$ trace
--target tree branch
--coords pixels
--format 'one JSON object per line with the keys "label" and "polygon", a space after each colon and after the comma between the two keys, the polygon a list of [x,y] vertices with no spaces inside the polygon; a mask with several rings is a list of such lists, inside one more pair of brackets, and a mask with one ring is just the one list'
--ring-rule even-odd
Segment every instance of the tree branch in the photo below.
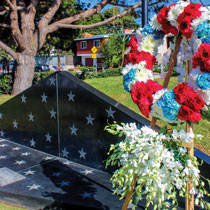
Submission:
{"label": "tree branch", "polygon": [[62,20],[57,21],[50,25],[49,24],[49,28],[48,33],[51,33],[55,31],[60,27],[57,27],[61,24],[72,24],[70,23],[85,19],[86,18],[98,13],[108,4],[112,4],[111,3],[112,0],[104,0],[100,3],[98,3],[95,7],[85,11],[79,14],[77,14],[71,17],[62,19]]}
{"label": "tree branch", "polygon": [[41,25],[45,24],[45,25],[49,24],[49,23],[55,14],[58,9],[59,9],[60,5],[62,2],[62,0],[54,0],[51,6],[45,14],[44,14],[39,23],[39,25]]}
{"label": "tree branch", "polygon": [[16,11],[17,11],[16,4],[16,0],[15,2],[15,6],[13,3],[12,4],[10,0],[6,0],[6,1],[9,6],[11,10]]}
{"label": "tree branch", "polygon": [[36,8],[37,4],[38,6],[39,0],[31,0],[31,2],[27,8],[28,9],[32,8]]}
{"label": "tree branch", "polygon": [[142,5],[142,2],[140,2],[138,3],[122,13],[107,19],[107,20],[97,23],[89,25],[78,25],[57,23],[57,28],[64,28],[81,29],[88,29],[101,26],[113,21],[114,20],[122,17],[128,14],[129,13],[133,12],[134,10]]}
{"label": "tree branch", "polygon": [[7,52],[9,54],[16,60],[18,59],[18,53],[15,52],[8,46],[1,41],[0,42],[0,48],[1,48]]}
{"label": "tree branch", "polygon": [[128,8],[133,6],[119,4],[114,3],[110,3],[112,4],[110,5],[122,7],[127,7]]}
{"label": "tree branch", "polygon": [[25,43],[19,27],[18,21],[18,17],[17,10],[16,0],[12,0],[12,3],[10,0],[6,0],[9,5],[9,6],[11,10],[10,14],[11,30],[13,36],[22,50],[26,49],[25,48]]}

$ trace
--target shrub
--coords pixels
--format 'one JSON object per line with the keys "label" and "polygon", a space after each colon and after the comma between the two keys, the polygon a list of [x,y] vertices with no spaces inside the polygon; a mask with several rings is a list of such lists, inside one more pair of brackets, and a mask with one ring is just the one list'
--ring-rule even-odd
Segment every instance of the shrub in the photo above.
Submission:
{"label": "shrub", "polygon": [[13,83],[13,79],[11,74],[4,74],[6,75],[1,75],[0,78],[0,95],[5,94],[11,94],[12,90]]}
{"label": "shrub", "polygon": [[33,84],[35,84],[41,80],[47,77],[56,71],[46,71],[44,72],[35,72],[34,75]]}
{"label": "shrub", "polygon": [[117,76],[121,75],[122,68],[111,68],[113,69],[109,68],[111,69],[106,69],[102,72],[88,72],[90,71],[83,72],[79,75],[78,73],[77,76],[81,79],[85,79],[100,78],[115,76]]}

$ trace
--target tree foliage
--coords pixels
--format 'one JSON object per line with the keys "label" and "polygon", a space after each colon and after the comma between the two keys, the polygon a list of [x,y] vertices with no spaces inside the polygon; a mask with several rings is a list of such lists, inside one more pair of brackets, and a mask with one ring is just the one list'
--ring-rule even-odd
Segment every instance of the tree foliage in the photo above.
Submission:
{"label": "tree foliage", "polygon": [[[81,30],[80,34],[87,32],[95,35],[103,34],[107,34],[111,33],[115,30],[118,30],[123,27],[123,28],[136,29],[139,27],[135,21],[136,18],[138,18],[138,16],[135,11],[134,13],[129,13],[129,14],[121,18],[102,26],[96,28],[88,29]],[[103,21],[113,16],[113,14],[117,15],[121,13],[122,12],[120,8],[118,7],[113,7],[115,8],[110,8],[99,14],[94,15],[84,20],[78,22],[78,24],[84,25],[91,24]]]}
{"label": "tree foliage", "polygon": [[107,67],[122,67],[124,62],[124,54],[129,37],[130,36],[123,34],[123,28],[119,29],[121,30],[116,30],[109,38],[102,47],[99,53],[102,55],[102,63]]}

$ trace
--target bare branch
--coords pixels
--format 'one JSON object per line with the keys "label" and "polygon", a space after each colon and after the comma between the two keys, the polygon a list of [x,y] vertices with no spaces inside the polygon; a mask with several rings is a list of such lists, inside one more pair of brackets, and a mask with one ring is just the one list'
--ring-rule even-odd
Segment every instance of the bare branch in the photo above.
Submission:
{"label": "bare branch", "polygon": [[28,5],[27,9],[33,8],[36,8],[37,4],[38,6],[39,0],[31,0],[31,2],[29,6]]}
{"label": "bare branch", "polygon": [[95,7],[85,11],[79,14],[77,14],[71,17],[62,19],[62,20],[57,21],[50,25],[49,26],[48,33],[51,33],[55,31],[60,27],[58,26],[62,24],[66,25],[68,24],[68,25],[72,23],[72,22],[76,22],[77,21],[82,20],[95,14],[99,13],[106,5],[111,3],[111,0],[103,0],[102,2],[97,4]]}
{"label": "bare branch", "polygon": [[42,25],[45,24],[45,25],[49,24],[49,23],[55,14],[58,9],[59,9],[60,5],[62,2],[62,0],[54,0],[51,6],[48,10],[46,14],[44,15],[43,16],[40,21],[40,24],[38,25]]}
{"label": "bare branch", "polygon": [[133,6],[119,4],[111,3],[111,5],[116,6],[130,8],[128,7],[132,7]]}
{"label": "bare branch", "polygon": [[[12,4],[10,0],[6,0],[7,3],[11,9],[11,10],[16,11],[17,11],[16,4],[14,5],[13,2]],[[16,3],[16,1],[14,2]]]}
{"label": "bare branch", "polygon": [[15,52],[8,46],[1,41],[0,42],[0,48],[1,48],[7,52],[9,54],[16,60],[18,59],[18,53]]}
{"label": "bare branch", "polygon": [[128,14],[129,13],[133,12],[136,8],[141,7],[142,3],[143,2],[140,2],[138,3],[122,13],[107,19],[107,20],[97,23],[89,25],[79,25],[67,24],[63,24],[57,23],[57,28],[64,28],[81,29],[88,29],[101,26],[113,21],[114,20],[122,17]]}
{"label": "bare branch", "polygon": [[[0,12],[5,12],[10,10],[10,7],[6,6],[0,6]],[[17,6],[16,9],[18,10],[22,10],[24,8],[20,6]]]}
{"label": "bare branch", "polygon": [[19,27],[18,20],[18,16],[16,6],[17,6],[16,4],[16,0],[12,0],[12,3],[10,0],[6,0],[9,5],[10,3],[10,6],[11,10],[12,10],[10,14],[11,30],[13,36],[17,42],[21,49],[25,49],[25,43]]}

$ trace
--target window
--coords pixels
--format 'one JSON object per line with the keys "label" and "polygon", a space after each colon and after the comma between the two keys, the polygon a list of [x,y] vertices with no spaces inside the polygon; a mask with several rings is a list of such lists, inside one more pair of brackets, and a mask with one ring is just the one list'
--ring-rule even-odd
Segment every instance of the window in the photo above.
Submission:
{"label": "window", "polygon": [[87,41],[81,41],[81,49],[86,49],[87,47]]}
{"label": "window", "polygon": [[94,45],[96,48],[100,48],[100,40],[94,40]]}

